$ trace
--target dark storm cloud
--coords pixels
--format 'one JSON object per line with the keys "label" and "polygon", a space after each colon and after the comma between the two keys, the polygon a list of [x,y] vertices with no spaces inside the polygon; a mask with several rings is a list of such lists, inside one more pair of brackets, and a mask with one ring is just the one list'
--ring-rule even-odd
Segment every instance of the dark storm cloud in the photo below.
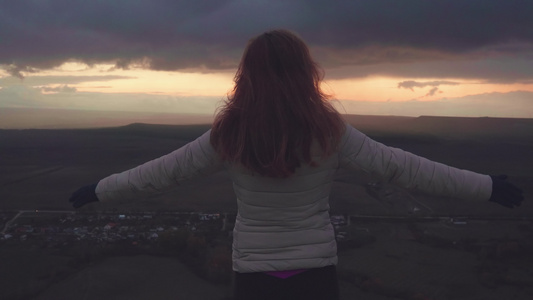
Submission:
{"label": "dark storm cloud", "polygon": [[378,64],[354,65],[329,70],[326,74],[326,79],[336,79],[350,77],[364,78],[374,75],[396,77],[437,78],[458,78],[476,80],[480,83],[500,83],[504,84],[513,83],[521,83],[528,84],[533,83],[533,60],[526,57],[520,57],[516,55],[508,56],[502,56],[500,55],[496,58],[484,58],[486,59],[474,58],[469,59],[463,58],[457,58],[416,61],[408,63],[399,63],[385,62]]}
{"label": "dark storm cloud", "polygon": [[533,36],[533,2],[513,0],[415,0],[404,1],[386,0],[356,1],[302,0],[285,1],[275,0],[236,1],[230,0],[204,0],[200,1],[154,0],[137,1],[125,0],[103,1],[61,0],[41,1],[20,0],[0,2],[0,65],[11,74],[21,78],[26,74],[59,65],[68,60],[77,60],[90,64],[104,62],[115,63],[117,68],[127,68],[134,65],[160,70],[206,69],[210,70],[235,68],[247,39],[261,32],[273,28],[286,28],[298,32],[317,52],[317,59],[326,67],[349,64],[366,65],[467,57],[473,55],[508,55],[531,60]]}

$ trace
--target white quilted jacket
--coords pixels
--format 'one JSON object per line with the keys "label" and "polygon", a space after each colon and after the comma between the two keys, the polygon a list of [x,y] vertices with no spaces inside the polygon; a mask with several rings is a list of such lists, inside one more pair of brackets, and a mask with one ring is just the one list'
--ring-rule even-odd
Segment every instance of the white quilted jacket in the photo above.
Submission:
{"label": "white quilted jacket", "polygon": [[324,160],[320,160],[320,152],[313,153],[314,160],[321,163],[316,167],[302,166],[289,178],[272,178],[255,175],[239,167],[220,160],[210,143],[210,130],[194,141],[167,155],[121,173],[104,178],[97,185],[96,192],[100,201],[111,201],[115,199],[134,199],[151,192],[160,192],[183,181],[225,169],[230,172],[238,204],[238,213],[234,230],[233,251],[233,270],[240,272],[255,272],[312,268],[321,267],[337,263],[337,254],[333,228],[330,221],[328,200],[335,173],[341,167],[363,170],[378,176],[389,182],[433,194],[471,200],[487,200],[491,195],[492,182],[489,176],[450,167],[374,141],[348,124],[337,152]]}

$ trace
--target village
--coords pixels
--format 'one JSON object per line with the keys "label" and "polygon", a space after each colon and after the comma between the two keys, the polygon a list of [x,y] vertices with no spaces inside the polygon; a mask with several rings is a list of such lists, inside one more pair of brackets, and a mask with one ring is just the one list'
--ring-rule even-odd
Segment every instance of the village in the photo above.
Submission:
{"label": "village", "polygon": [[52,244],[84,240],[92,241],[96,243],[105,242],[131,241],[132,245],[144,242],[149,243],[157,240],[162,232],[185,230],[193,232],[210,231],[214,229],[230,234],[232,227],[228,227],[228,219],[235,219],[235,215],[215,213],[163,213],[157,212],[127,213],[105,212],[91,213],[64,211],[43,211],[35,210],[17,214],[15,218],[9,220],[9,212],[0,213],[0,220],[6,225],[0,235],[0,241],[18,240],[16,241],[38,240]]}
{"label": "village", "polygon": [[[0,219],[3,229],[0,233],[0,247],[7,247],[13,249],[39,249],[48,253],[71,257],[71,265],[82,267],[108,257],[135,255],[175,256],[200,277],[214,283],[229,283],[231,279],[231,248],[236,213],[200,212],[171,212],[167,211],[151,212],[91,212],[27,210],[26,211],[0,212]],[[346,217],[334,214],[331,218],[338,240],[345,240],[348,234],[342,230],[347,225]]]}
{"label": "village", "polygon": [[[196,234],[216,233],[223,236],[231,237],[236,215],[235,213],[170,212],[134,212],[130,213],[118,212],[100,212],[44,211],[35,210],[15,213],[11,212],[0,212],[0,220],[4,225],[4,229],[0,234],[0,242],[40,242],[43,247],[51,247],[59,245],[64,245],[78,241],[87,241],[97,243],[130,242],[133,246],[143,244],[152,244],[158,241],[161,237],[178,231]],[[338,229],[350,220],[341,215],[331,215],[332,224]],[[345,237],[345,232],[341,231],[337,233],[337,238],[341,239]]]}

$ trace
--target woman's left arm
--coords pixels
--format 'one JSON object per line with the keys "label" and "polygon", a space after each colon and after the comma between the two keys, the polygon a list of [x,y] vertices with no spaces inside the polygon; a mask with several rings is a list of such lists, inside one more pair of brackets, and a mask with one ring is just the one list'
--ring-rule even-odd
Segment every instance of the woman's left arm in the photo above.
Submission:
{"label": "woman's left arm", "polygon": [[409,189],[416,189],[433,195],[446,196],[464,199],[479,200],[486,200],[490,199],[492,182],[490,176],[455,168],[418,156],[398,148],[389,147],[373,140],[361,132],[348,125],[341,148],[341,163],[345,166],[364,170],[387,181]]}
{"label": "woman's left arm", "polygon": [[340,151],[341,155],[341,164],[351,168],[361,169],[378,176],[389,182],[411,189],[416,189],[434,195],[445,196],[473,200],[489,200],[507,207],[519,206],[523,199],[522,191],[501,177],[485,175],[466,170],[459,169],[426,159],[403,150],[387,146],[373,140],[351,126],[347,125],[347,130],[343,138]]}

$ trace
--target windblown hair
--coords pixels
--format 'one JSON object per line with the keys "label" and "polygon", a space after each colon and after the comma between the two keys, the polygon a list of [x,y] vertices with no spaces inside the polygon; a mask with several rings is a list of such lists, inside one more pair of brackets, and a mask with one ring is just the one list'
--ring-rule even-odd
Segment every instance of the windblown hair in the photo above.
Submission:
{"label": "windblown hair", "polygon": [[322,74],[321,70],[313,60],[305,43],[293,33],[285,30],[272,30],[251,39],[248,43],[235,76],[235,85],[225,104],[216,116],[211,133],[211,142],[222,159],[239,164],[263,176],[276,177],[288,177],[303,163],[317,165],[312,159],[311,144],[316,140],[321,149],[322,157],[327,157],[335,151],[345,128],[340,115],[327,100],[327,96],[320,89]]}

